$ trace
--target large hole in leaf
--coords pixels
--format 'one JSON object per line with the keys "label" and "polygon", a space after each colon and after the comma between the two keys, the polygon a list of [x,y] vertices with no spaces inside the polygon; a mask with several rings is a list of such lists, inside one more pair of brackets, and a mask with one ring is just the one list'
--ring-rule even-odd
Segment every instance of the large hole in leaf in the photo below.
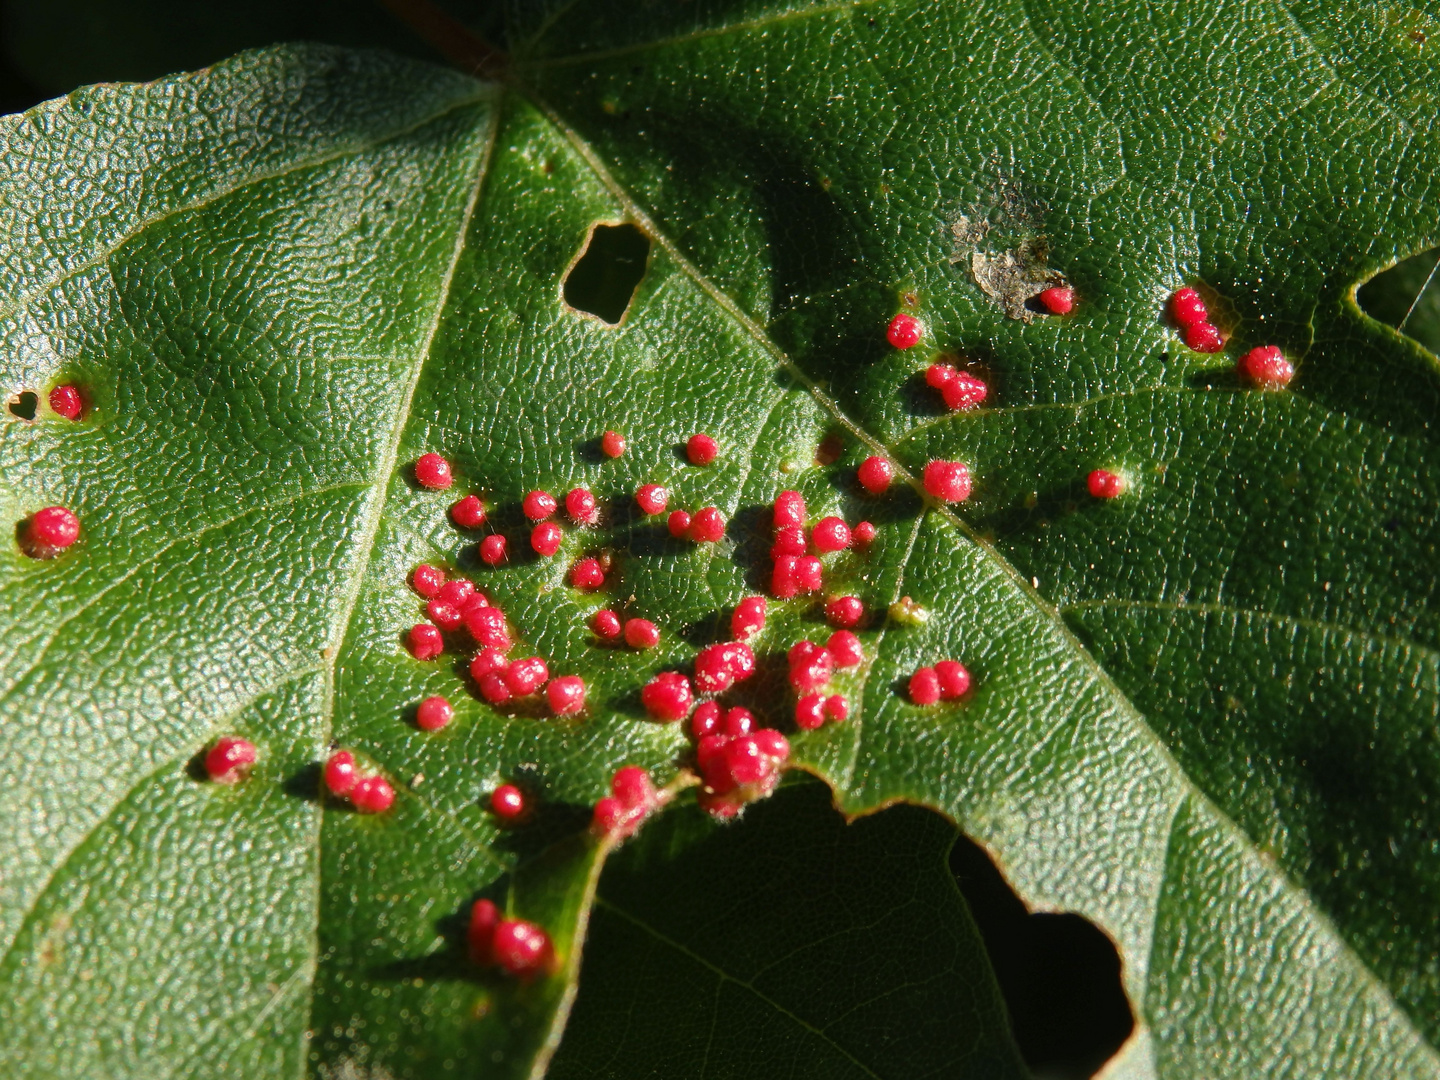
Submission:
{"label": "large hole in leaf", "polygon": [[1119,956],[1111,940],[1090,922],[1074,914],[1029,913],[982,848],[961,836],[951,850],[950,865],[982,937],[1007,1007],[1016,1043],[1031,1071],[1047,1080],[1086,1080],[1119,1050],[1133,1028],[1133,1017],[1122,986]]}
{"label": "large hole in leaf", "polygon": [[626,223],[618,225],[596,225],[591,232],[584,252],[565,279],[563,293],[566,303],[575,309],[589,313],[612,325],[618,324],[631,302],[645,271],[651,242],[635,225]]}
{"label": "large hole in leaf", "polygon": [[12,398],[8,405],[9,412],[18,418],[25,420],[34,420],[38,405],[38,399],[36,393],[29,391],[24,391]]}
{"label": "large hole in leaf", "polygon": [[1440,247],[1401,261],[1372,279],[1359,289],[1357,299],[1362,309],[1373,318],[1399,330],[1433,352],[1440,353],[1440,271]]}

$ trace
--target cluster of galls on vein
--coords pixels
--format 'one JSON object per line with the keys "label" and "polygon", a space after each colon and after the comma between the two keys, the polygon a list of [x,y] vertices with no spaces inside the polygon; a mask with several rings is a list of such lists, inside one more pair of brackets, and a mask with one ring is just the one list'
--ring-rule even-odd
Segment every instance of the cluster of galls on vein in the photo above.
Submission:
{"label": "cluster of galls on vein", "polygon": [[[751,596],[738,603],[731,618],[732,639],[701,648],[690,676],[678,671],[659,672],[640,691],[646,713],[659,722],[688,722],[702,807],[725,818],[774,790],[791,750],[781,731],[760,727],[748,708],[724,706],[714,698],[755,673],[757,660],[748,641],[766,625],[767,597]],[[514,644],[505,615],[472,582],[423,563],[412,572],[411,586],[425,600],[428,619],[410,628],[405,643],[416,660],[432,661],[444,653],[447,633],[467,632],[477,649],[468,667],[480,697],[494,706],[541,693],[556,717],[576,716],[586,707],[586,684],[577,674],[552,678],[543,657],[507,658]],[[827,516],[807,529],[807,507],[799,491],[780,492],[773,505],[770,594],[782,600],[823,592],[823,555],[873,543],[875,525]],[[855,596],[835,596],[825,602],[825,618],[835,628],[824,645],[802,639],[787,654],[796,728],[807,731],[847,720],[849,704],[843,695],[826,692],[833,670],[860,666],[866,657],[853,628],[865,617],[864,603]],[[555,970],[555,950],[546,930],[523,920],[502,918],[493,901],[481,899],[472,906],[467,940],[472,960],[526,978]],[[630,835],[671,796],[636,765],[615,772],[609,793],[593,807],[592,830],[613,841]],[[395,790],[387,779],[340,748],[325,761],[322,774],[326,791],[365,814],[384,813],[394,804]],[[24,550],[34,558],[53,558],[77,542],[81,523],[69,509],[53,505],[34,512],[22,536]],[[948,659],[917,669],[908,682],[908,696],[919,707],[960,699],[972,688],[971,674],[959,661]],[[1168,310],[1190,348],[1215,353],[1225,345],[1198,292],[1186,286],[1171,296]],[[981,407],[990,390],[982,378],[937,361],[923,375],[952,412]],[[248,775],[258,756],[256,745],[238,736],[217,739],[202,757],[206,773],[214,783],[236,784]],[[556,498],[537,489],[526,494],[521,508],[533,525],[528,544],[543,559],[557,554],[563,537]],[[653,622],[603,609],[592,614],[590,625],[597,638],[647,650],[659,643],[660,630]],[[1240,376],[1259,389],[1278,390],[1287,386],[1295,371],[1276,346],[1251,349],[1236,365]],[[973,489],[966,463],[934,459],[923,468],[923,489],[940,502],[963,502]],[[717,543],[725,533],[725,517],[713,505],[693,512],[674,510],[665,521],[670,535],[700,543]],[[490,794],[491,811],[502,824],[516,824],[532,810],[523,790],[503,783]],[[871,455],[857,469],[857,482],[872,497],[886,493],[896,473],[889,459]],[[567,575],[573,588],[591,592],[605,584],[610,568],[603,556],[577,559]],[[454,480],[446,458],[429,452],[415,462],[414,477],[425,488],[444,491]],[[414,717],[420,730],[436,731],[450,724],[455,712],[447,698],[436,694],[419,703]],[[578,486],[564,496],[565,513],[576,527],[596,525],[600,518],[594,494]],[[896,349],[913,348],[924,338],[924,325],[903,311],[890,322],[886,337]],[[80,387],[55,386],[48,398],[52,412],[73,422],[85,411]],[[450,506],[450,518],[462,529],[478,529],[487,521],[484,503],[472,493]],[[1114,499],[1127,490],[1123,475],[1096,469],[1086,479],[1095,498]],[[647,517],[664,513],[670,494],[661,484],[644,484],[635,493],[636,504]],[[1072,288],[1056,286],[1036,298],[1053,315],[1068,315],[1077,303]],[[691,464],[708,465],[720,452],[714,438],[699,432],[685,447]],[[508,559],[507,537],[496,533],[479,541],[477,555],[492,567]],[[600,441],[603,453],[616,459],[628,449],[623,435],[607,430]],[[918,608],[905,596],[889,612],[899,622],[919,621]]]}

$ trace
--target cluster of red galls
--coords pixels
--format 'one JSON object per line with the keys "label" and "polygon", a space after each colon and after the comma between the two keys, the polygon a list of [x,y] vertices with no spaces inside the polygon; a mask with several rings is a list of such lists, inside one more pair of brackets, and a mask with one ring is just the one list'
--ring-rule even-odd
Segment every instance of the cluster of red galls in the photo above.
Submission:
{"label": "cluster of red galls", "polygon": [[[1193,287],[1182,287],[1170,296],[1169,313],[1178,327],[1187,346],[1199,352],[1212,353],[1220,351],[1225,346],[1225,338],[1219,329],[1209,321],[1208,310],[1203,298]],[[1276,390],[1285,388],[1294,377],[1294,368],[1277,346],[1259,346],[1248,351],[1237,363],[1237,372],[1260,390]]]}

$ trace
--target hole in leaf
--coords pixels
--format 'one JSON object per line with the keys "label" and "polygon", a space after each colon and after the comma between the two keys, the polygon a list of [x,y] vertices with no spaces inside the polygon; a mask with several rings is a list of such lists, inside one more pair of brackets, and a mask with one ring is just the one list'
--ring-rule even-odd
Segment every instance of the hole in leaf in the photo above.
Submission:
{"label": "hole in leaf", "polygon": [[612,325],[618,324],[629,306],[646,269],[650,246],[650,240],[632,223],[616,225],[597,224],[592,230],[585,250],[564,281],[563,294],[566,303],[576,309],[591,314]]}
{"label": "hole in leaf", "polygon": [[1356,297],[1362,309],[1373,318],[1400,331],[1433,352],[1440,353],[1440,269],[1440,247],[1401,261],[1372,279],[1360,288]]}
{"label": "hole in leaf", "polygon": [[1076,914],[1029,913],[982,848],[961,835],[951,850],[950,866],[980,932],[1008,1010],[1016,1043],[1031,1071],[1047,1080],[1087,1080],[1114,1054],[1133,1030],[1133,1017],[1122,986],[1120,960],[1113,943],[1100,929]]}
{"label": "hole in leaf", "polygon": [[24,391],[11,400],[8,407],[12,415],[24,420],[34,420],[39,402],[36,393],[29,391]]}

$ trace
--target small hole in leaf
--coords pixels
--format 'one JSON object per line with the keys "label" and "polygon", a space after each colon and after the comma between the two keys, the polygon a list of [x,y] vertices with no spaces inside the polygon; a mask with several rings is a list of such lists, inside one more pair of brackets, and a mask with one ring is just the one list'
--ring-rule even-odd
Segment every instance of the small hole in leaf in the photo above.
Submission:
{"label": "small hole in leaf", "polygon": [[1030,913],[982,848],[962,835],[951,850],[950,865],[982,937],[1006,1005],[1016,1042],[1031,1071],[1050,1080],[1086,1080],[1119,1050],[1134,1028],[1133,1017],[1122,986],[1119,955],[1110,939],[1094,925],[1075,914]]}
{"label": "small hole in leaf", "polygon": [[24,420],[33,420],[36,414],[38,403],[37,395],[30,391],[24,391],[11,400],[8,407],[12,415]]}
{"label": "small hole in leaf", "polygon": [[646,269],[650,246],[650,240],[632,223],[616,225],[596,225],[591,232],[585,251],[565,279],[563,291],[565,302],[575,309],[591,314],[612,325],[618,324],[629,306]]}

